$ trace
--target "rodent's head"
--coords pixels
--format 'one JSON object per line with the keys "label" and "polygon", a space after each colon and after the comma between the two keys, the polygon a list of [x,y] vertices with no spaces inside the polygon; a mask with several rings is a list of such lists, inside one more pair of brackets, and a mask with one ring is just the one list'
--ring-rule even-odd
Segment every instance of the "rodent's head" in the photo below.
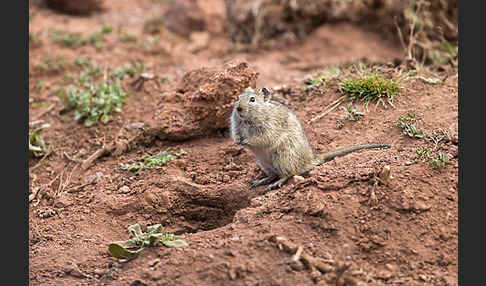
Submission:
{"label": "rodent's head", "polygon": [[255,89],[248,87],[243,92],[239,97],[237,101],[234,106],[234,112],[242,118],[247,119],[253,119],[260,116],[259,114],[265,110],[269,105],[271,97],[271,92],[267,88]]}

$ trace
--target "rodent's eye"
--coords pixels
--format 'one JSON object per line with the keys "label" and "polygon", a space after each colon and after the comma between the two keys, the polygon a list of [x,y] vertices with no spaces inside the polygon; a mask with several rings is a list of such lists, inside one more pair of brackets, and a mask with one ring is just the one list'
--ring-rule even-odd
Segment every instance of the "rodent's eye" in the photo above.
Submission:
{"label": "rodent's eye", "polygon": [[250,100],[250,102],[255,102],[255,97],[251,97]]}

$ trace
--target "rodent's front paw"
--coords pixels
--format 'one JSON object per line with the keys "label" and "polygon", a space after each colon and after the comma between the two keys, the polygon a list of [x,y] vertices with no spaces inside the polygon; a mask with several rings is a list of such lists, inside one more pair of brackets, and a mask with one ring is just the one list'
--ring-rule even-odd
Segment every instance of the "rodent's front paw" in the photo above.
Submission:
{"label": "rodent's front paw", "polygon": [[241,138],[237,138],[236,140],[235,138],[235,143],[236,145],[240,145],[243,146],[248,145],[248,140],[246,139]]}
{"label": "rodent's front paw", "polygon": [[248,146],[249,144],[249,143],[248,139],[244,139],[240,141],[239,144],[240,145],[244,146]]}

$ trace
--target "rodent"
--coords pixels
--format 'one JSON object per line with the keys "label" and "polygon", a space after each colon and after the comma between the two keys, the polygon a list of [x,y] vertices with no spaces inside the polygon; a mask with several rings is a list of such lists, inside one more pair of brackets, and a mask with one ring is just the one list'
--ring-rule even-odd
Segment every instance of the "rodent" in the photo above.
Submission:
{"label": "rodent", "polygon": [[255,89],[248,86],[240,95],[233,107],[230,119],[230,136],[237,145],[245,146],[251,150],[260,168],[266,173],[267,177],[251,182],[251,187],[267,184],[271,184],[265,188],[264,193],[281,187],[289,179],[295,175],[301,175],[306,173],[318,166],[337,157],[342,156],[358,150],[374,148],[389,148],[390,144],[360,144],[332,152],[316,155],[308,141],[297,117],[287,106],[271,99],[271,93],[267,88]]}

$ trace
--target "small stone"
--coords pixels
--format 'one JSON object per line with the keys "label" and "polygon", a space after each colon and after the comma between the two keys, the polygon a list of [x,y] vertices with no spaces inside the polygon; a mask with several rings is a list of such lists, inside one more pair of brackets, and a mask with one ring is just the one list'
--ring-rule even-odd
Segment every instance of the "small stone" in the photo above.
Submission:
{"label": "small stone", "polygon": [[386,280],[390,279],[392,277],[392,273],[388,270],[384,269],[377,271],[376,277],[381,279]]}
{"label": "small stone", "polygon": [[56,198],[53,206],[56,208],[63,208],[69,206],[73,204],[71,200],[65,195],[61,195]]}
{"label": "small stone", "polygon": [[235,268],[231,268],[228,272],[228,273],[230,280],[235,280],[237,277],[237,272]]}
{"label": "small stone", "polygon": [[386,269],[392,272],[396,272],[397,270],[397,266],[389,263],[385,264]]}
{"label": "small stone", "polygon": [[431,207],[424,202],[422,201],[417,201],[416,203],[415,201],[414,209],[420,211],[425,211],[430,210]]}
{"label": "small stone", "polygon": [[84,278],[88,276],[80,270],[76,264],[72,264],[74,265],[69,266],[67,270],[64,272],[74,277],[79,278]]}
{"label": "small stone", "polygon": [[131,122],[133,123],[129,123],[126,125],[126,129],[130,130],[131,129],[140,129],[144,127],[145,127],[146,124],[142,122]]}
{"label": "small stone", "polygon": [[419,277],[419,279],[425,282],[429,281],[428,280],[428,277],[426,275],[422,274],[421,274],[417,276]]}
{"label": "small stone", "polygon": [[130,188],[127,186],[126,185],[122,186],[119,190],[118,189],[119,193],[125,194],[130,192]]}

